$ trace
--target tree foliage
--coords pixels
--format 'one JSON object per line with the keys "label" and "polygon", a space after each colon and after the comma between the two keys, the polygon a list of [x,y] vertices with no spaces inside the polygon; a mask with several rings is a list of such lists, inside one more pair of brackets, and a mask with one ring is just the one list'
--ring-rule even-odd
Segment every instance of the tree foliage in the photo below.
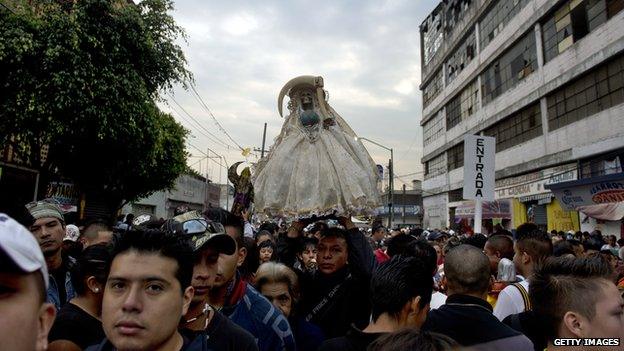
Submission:
{"label": "tree foliage", "polygon": [[[185,86],[191,79],[182,50],[175,41],[185,34],[168,13],[172,10],[171,0],[143,0],[138,6],[119,0],[85,0],[61,3],[41,0],[0,12],[0,66],[4,73],[0,75],[0,148],[10,144],[27,163],[41,169],[43,178],[57,177],[70,178],[85,193],[106,197],[106,201],[119,204],[122,199],[131,200],[146,196],[154,191],[172,186],[177,176],[185,170],[186,155],[184,145],[187,131],[170,116],[159,110],[156,104],[160,93],[179,83]],[[40,151],[47,147],[47,157]]]}

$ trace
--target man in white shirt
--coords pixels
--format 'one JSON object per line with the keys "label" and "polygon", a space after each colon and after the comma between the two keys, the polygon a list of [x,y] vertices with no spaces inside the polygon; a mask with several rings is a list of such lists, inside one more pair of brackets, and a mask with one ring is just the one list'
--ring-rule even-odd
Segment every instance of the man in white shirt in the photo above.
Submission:
{"label": "man in white shirt", "polygon": [[507,316],[531,310],[530,301],[528,297],[529,285],[529,279],[533,276],[536,265],[544,259],[552,254],[552,242],[547,233],[539,230],[535,230],[524,232],[519,230],[517,234],[517,239],[514,245],[514,255],[513,260],[517,272],[526,279],[518,283],[512,284],[503,289],[500,293],[493,313],[501,321]]}

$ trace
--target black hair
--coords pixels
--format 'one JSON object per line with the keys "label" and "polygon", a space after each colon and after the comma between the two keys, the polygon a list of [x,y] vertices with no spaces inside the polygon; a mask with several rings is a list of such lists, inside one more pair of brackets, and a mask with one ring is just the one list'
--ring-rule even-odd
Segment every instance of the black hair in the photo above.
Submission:
{"label": "black hair", "polygon": [[255,239],[256,239],[257,242],[259,238],[263,236],[267,236],[271,239],[269,240],[272,241],[274,240],[274,237],[272,233],[266,230],[260,230],[256,235]]}
{"label": "black hair", "polygon": [[546,232],[537,229],[532,231],[525,231],[517,232],[516,237],[516,245],[520,251],[526,252],[535,262],[539,262],[552,255],[553,251],[553,245],[551,240]]}
{"label": "black hair", "polygon": [[97,282],[103,285],[105,284],[110,266],[110,252],[106,244],[98,244],[87,247],[77,258],[76,262],[71,269],[71,281],[75,291],[79,297],[85,295],[87,287],[86,284],[86,279],[93,276]]}
{"label": "black hair", "polygon": [[576,311],[591,321],[595,315],[595,306],[598,300],[603,297],[596,293],[601,290],[601,284],[608,284],[612,276],[612,270],[607,260],[599,255],[589,258],[551,257],[547,259],[536,268],[534,275],[530,280],[529,296],[535,314],[541,325],[548,340],[552,340],[559,336],[558,331],[564,315],[570,311]]}
{"label": "black hair", "polygon": [[328,224],[322,221],[318,221],[313,224],[309,231],[311,233],[315,233],[319,231],[322,233],[328,230],[329,229]]}
{"label": "black hair", "polygon": [[521,224],[517,227],[516,232],[516,238],[522,236],[526,233],[532,232],[539,229],[537,225],[533,223],[527,223],[529,222]]}
{"label": "black hair", "polygon": [[[242,246],[238,246],[246,248],[247,253],[245,259],[241,265],[238,269],[238,271],[241,275],[241,278],[246,281],[253,281],[253,277],[255,273],[259,266],[259,250],[257,245],[256,240],[250,237],[242,237]],[[274,252],[275,255],[275,249]]]}
{"label": "black hair", "polygon": [[115,235],[111,244],[111,263],[117,255],[130,251],[135,251],[139,253],[149,253],[158,254],[175,260],[178,264],[177,270],[175,275],[179,282],[182,292],[191,285],[194,262],[194,256],[191,244],[187,237],[164,232],[159,230],[132,230],[124,233]]}
{"label": "black hair", "polygon": [[368,346],[367,351],[390,351],[401,350],[424,351],[449,351],[458,349],[459,344],[451,338],[442,334],[432,332],[422,331],[412,328],[407,328],[397,332],[384,334]]}
{"label": "black hair", "polygon": [[419,307],[423,308],[430,303],[431,297],[433,290],[433,281],[431,271],[426,268],[421,258],[398,255],[392,258],[388,261],[378,266],[372,274],[370,286],[370,293],[372,304],[372,320],[376,321],[382,313],[388,313],[396,319],[407,302],[420,295]]}
{"label": "black hair", "polygon": [[279,230],[279,226],[275,223],[271,222],[265,222],[261,224],[259,228],[259,231],[263,231],[264,230],[269,232],[273,234],[273,235],[277,234]]}
{"label": "black hair", "polygon": [[269,240],[265,241],[264,241],[259,244],[257,244],[257,248],[259,252],[261,248],[271,248],[275,253],[276,248],[273,242]]}
{"label": "black hair", "polygon": [[554,244],[553,247],[553,254],[555,257],[559,257],[565,255],[571,254],[574,255],[574,250],[572,245],[570,241],[567,241],[563,240],[565,241],[560,241]]}
{"label": "black hair", "polygon": [[304,237],[300,242],[300,244],[297,249],[297,254],[303,253],[306,250],[311,246],[315,248],[318,244],[318,239],[314,237],[308,238],[310,237]]}
{"label": "black hair", "polygon": [[387,248],[386,252],[388,256],[392,257],[396,255],[404,254],[407,250],[410,245],[417,240],[415,237],[409,235],[403,234],[398,234],[391,238],[387,242]]}
{"label": "black hair", "polygon": [[425,270],[428,270],[433,276],[437,270],[437,254],[435,249],[428,241],[421,239],[414,241],[408,246],[403,254],[404,256],[415,257],[422,259]]}
{"label": "black hair", "polygon": [[112,228],[106,220],[98,218],[94,218],[87,221],[84,228],[82,232],[82,236],[90,239],[94,239],[97,237],[97,233],[101,231],[112,231]]}
{"label": "black hair", "polygon": [[473,246],[481,250],[483,250],[486,243],[488,239],[485,235],[481,234],[475,234],[471,236],[464,239],[462,243],[465,244]]}
{"label": "black hair", "polygon": [[514,255],[513,241],[511,237],[501,234],[495,234],[488,238],[486,244],[489,243],[490,246],[494,248],[494,250],[499,251],[501,255],[501,258],[506,258],[512,260]]}
{"label": "black hair", "polygon": [[243,241],[244,233],[244,222],[242,218],[220,208],[209,208],[202,214],[209,220],[221,223],[225,227],[234,227],[236,230],[236,237],[234,238],[237,243],[238,248],[244,247],[244,239]]}
{"label": "black hair", "polygon": [[321,238],[329,238],[333,237],[347,241],[347,236],[348,234],[346,230],[338,227],[333,227],[322,231],[321,234]]}
{"label": "black hair", "polygon": [[603,242],[599,237],[595,236],[590,236],[590,238],[583,244],[585,251],[593,250],[598,251],[600,251],[604,243]]}
{"label": "black hair", "polygon": [[473,246],[464,244],[451,249],[445,257],[444,272],[449,286],[452,286],[454,293],[464,294],[475,293],[482,294],[488,290],[490,283],[490,263],[488,257],[479,249]]}

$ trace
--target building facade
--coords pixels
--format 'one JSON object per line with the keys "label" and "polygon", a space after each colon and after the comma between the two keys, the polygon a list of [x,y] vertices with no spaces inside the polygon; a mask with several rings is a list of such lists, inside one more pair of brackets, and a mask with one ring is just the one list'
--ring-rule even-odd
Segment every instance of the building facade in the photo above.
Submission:
{"label": "building facade", "polygon": [[187,206],[189,209],[201,211],[208,207],[219,207],[220,193],[220,187],[211,183],[201,176],[184,174],[176,179],[176,183],[172,189],[160,191],[154,193],[148,197],[128,204],[122,210],[123,214],[133,213],[135,216],[143,214],[149,214],[165,219],[173,217],[175,209],[180,206]]}
{"label": "building facade", "polygon": [[[496,201],[484,209],[485,229],[497,224],[510,228],[530,220],[546,229],[575,230],[591,220],[574,211],[564,211],[545,185],[621,172],[624,157],[624,0],[448,0],[439,4],[420,26],[423,108],[422,117],[425,177],[423,183],[424,225],[428,227],[455,226],[467,221],[475,207],[462,199],[463,177],[463,136],[469,133],[496,137]],[[600,223],[611,231],[622,231],[622,222]],[[487,218],[486,211],[498,217]]]}
{"label": "building facade", "polygon": [[[393,196],[393,203],[392,207],[393,213],[391,227],[421,227],[423,218],[423,199],[422,194],[421,181],[414,180],[409,188],[405,184],[403,189],[395,190]],[[390,193],[387,191],[381,194],[381,202],[383,205],[376,210],[376,219],[381,220],[382,224],[387,226],[390,213]]]}

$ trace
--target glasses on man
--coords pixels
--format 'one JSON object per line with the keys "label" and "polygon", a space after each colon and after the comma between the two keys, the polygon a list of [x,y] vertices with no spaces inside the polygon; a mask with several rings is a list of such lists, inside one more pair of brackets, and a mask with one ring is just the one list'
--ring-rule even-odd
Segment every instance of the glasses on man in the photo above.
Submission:
{"label": "glasses on man", "polygon": [[191,235],[196,234],[200,234],[205,232],[216,233],[225,233],[225,229],[221,223],[209,221],[203,218],[199,218],[197,219],[190,219],[185,221],[178,225],[178,232],[182,232],[179,234]]}

